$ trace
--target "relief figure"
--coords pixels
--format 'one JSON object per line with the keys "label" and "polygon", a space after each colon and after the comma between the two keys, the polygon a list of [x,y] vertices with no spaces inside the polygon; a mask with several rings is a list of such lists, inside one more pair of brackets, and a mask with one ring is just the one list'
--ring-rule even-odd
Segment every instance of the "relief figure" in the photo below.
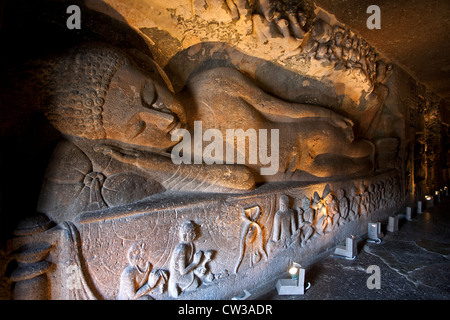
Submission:
{"label": "relief figure", "polygon": [[361,183],[360,198],[360,214],[363,215],[367,215],[369,212],[369,201],[370,201],[369,197],[369,193],[366,187],[363,183]]}
{"label": "relief figure", "polygon": [[314,226],[312,225],[314,217],[314,211],[311,207],[311,200],[305,196],[302,200],[302,207],[298,209],[298,221],[300,232],[301,230],[300,237],[300,245],[303,247],[308,241],[314,233]]}
{"label": "relief figure", "polygon": [[249,266],[253,266],[263,258],[267,259],[267,254],[264,248],[264,240],[262,227],[260,226],[258,221],[262,213],[259,206],[252,207],[242,210],[241,219],[242,220],[240,232],[239,247],[239,257],[237,263],[236,263],[234,272],[237,273],[245,257],[247,257],[249,262]]}
{"label": "relief figure", "polygon": [[361,200],[360,195],[358,195],[357,187],[353,186],[350,193],[351,199],[349,215],[351,221],[353,221],[359,217],[360,211],[360,204]]}
{"label": "relief figure", "polygon": [[331,199],[332,195],[329,191],[329,185],[326,185],[324,192],[323,190],[323,195],[321,198],[317,192],[314,192],[314,197],[311,206],[315,210],[314,227],[315,231],[317,235],[321,235],[327,231],[328,224],[332,222],[328,214],[328,205]]}
{"label": "relief figure", "polygon": [[275,243],[279,243],[282,247],[286,247],[289,243],[292,235],[297,231],[297,223],[295,219],[294,211],[288,207],[289,205],[289,197],[285,195],[281,195],[279,201],[279,210],[275,213],[271,238],[268,245],[272,245]]}
{"label": "relief figure", "polygon": [[339,206],[337,198],[332,194],[331,193],[331,197],[327,203],[327,211],[328,219],[326,231],[328,232],[333,230],[338,226],[342,224],[341,218],[339,210]]}
{"label": "relief figure", "polygon": [[202,278],[207,272],[206,267],[206,263],[210,261],[212,256],[212,251],[208,251],[204,252],[200,250],[196,251],[194,243],[198,235],[197,226],[193,221],[188,220],[182,224],[179,230],[179,237],[180,241],[175,248],[172,254],[169,267],[170,276],[168,286],[169,294],[173,297],[178,297],[182,292],[195,290],[197,288],[202,284]]}
{"label": "relief figure", "polygon": [[338,191],[338,195],[339,209],[340,215],[342,220],[347,221],[349,218],[349,201],[347,197],[345,195],[345,190],[343,189],[339,189]]}
{"label": "relief figure", "polygon": [[133,245],[129,250],[128,255],[129,264],[123,271],[120,278],[120,284],[118,296],[118,300],[154,300],[149,294],[152,290],[156,293],[163,293],[168,277],[167,271],[163,270],[152,270],[152,266],[145,256],[145,248],[143,244]]}

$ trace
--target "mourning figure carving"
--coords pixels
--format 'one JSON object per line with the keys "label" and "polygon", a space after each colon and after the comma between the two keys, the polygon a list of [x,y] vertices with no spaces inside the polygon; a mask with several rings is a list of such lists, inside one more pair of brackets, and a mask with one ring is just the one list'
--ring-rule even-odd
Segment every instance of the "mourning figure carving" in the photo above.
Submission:
{"label": "mourning figure carving", "polygon": [[241,220],[242,220],[240,229],[239,242],[239,251],[238,260],[235,266],[234,272],[237,273],[241,265],[244,260],[248,261],[248,265],[251,267],[263,259],[267,259],[267,253],[264,244],[264,237],[261,225],[259,224],[259,220],[262,214],[260,206],[254,206],[246,209],[242,208]]}
{"label": "mourning figure carving", "polygon": [[314,192],[314,198],[313,196],[311,207],[315,210],[314,227],[315,231],[317,235],[321,235],[327,231],[328,224],[330,224],[330,228],[332,221],[329,215],[328,209],[328,205],[331,199],[332,195],[329,189],[329,184],[324,189],[322,197],[317,193],[319,192]]}
{"label": "mourning figure carving", "polygon": [[301,232],[300,235],[300,244],[303,248],[308,241],[314,233],[314,228],[313,224],[314,216],[314,211],[311,205],[311,200],[305,196],[302,200],[302,207],[298,209],[298,214],[299,228]]}
{"label": "mourning figure carving", "polygon": [[337,197],[339,204],[339,210],[341,219],[343,219],[343,221],[347,221],[349,218],[349,201],[348,199],[345,195],[345,190],[343,189],[339,189],[338,192]]}
{"label": "mourning figure carving", "polygon": [[331,193],[328,203],[327,210],[328,220],[327,227],[326,231],[330,232],[340,225],[344,223],[341,220],[341,218],[339,210],[339,203],[335,195]]}
{"label": "mourning figure carving", "polygon": [[164,292],[168,277],[168,272],[164,270],[153,270],[150,262],[145,258],[145,248],[144,244],[139,244],[131,247],[128,253],[128,266],[123,271],[120,278],[120,284],[118,296],[118,300],[152,300],[153,298],[149,295],[153,290],[155,294]]}
{"label": "mourning figure carving", "polygon": [[[208,275],[207,264],[212,258],[213,251],[210,250],[206,251],[196,250],[194,242],[198,236],[198,226],[192,221],[188,220],[183,223],[179,230],[179,237],[180,241],[176,246],[172,254],[169,267],[170,277],[169,276],[168,286],[169,294],[173,297],[177,297],[183,292],[196,290],[203,282],[203,278]],[[211,275],[209,275],[207,280],[211,281]]]}
{"label": "mourning figure carving", "polygon": [[291,241],[292,235],[298,231],[297,223],[294,211],[289,208],[289,197],[285,195],[281,195],[279,201],[279,210],[275,213],[273,225],[271,238],[269,242],[268,247],[276,243],[280,244],[282,248],[289,245]]}
{"label": "mourning figure carving", "polygon": [[351,196],[350,205],[349,216],[351,221],[352,221],[356,220],[359,216],[360,212],[360,206],[361,198],[356,187],[354,186],[353,186],[350,191],[350,198]]}

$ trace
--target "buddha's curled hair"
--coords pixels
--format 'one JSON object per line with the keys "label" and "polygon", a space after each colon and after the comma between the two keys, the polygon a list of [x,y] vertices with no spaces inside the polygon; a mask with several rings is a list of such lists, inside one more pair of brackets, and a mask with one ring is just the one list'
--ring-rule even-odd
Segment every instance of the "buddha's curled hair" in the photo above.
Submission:
{"label": "buddha's curled hair", "polygon": [[42,85],[41,105],[48,120],[56,129],[65,134],[92,139],[102,139],[106,138],[102,120],[102,113],[106,95],[112,78],[116,71],[122,66],[129,63],[127,56],[118,49],[102,44],[89,43],[75,47],[69,53],[50,61],[46,61],[42,67],[40,74]]}

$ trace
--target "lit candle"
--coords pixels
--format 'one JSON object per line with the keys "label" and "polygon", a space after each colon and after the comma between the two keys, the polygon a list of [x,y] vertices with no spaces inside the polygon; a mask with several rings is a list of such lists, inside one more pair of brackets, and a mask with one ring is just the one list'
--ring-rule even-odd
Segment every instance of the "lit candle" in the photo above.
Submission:
{"label": "lit candle", "polygon": [[381,239],[379,239],[383,236],[381,233],[381,223],[379,222],[374,223],[372,222],[373,223],[368,223],[368,242],[377,243],[377,244],[381,243]]}
{"label": "lit candle", "polygon": [[288,271],[291,276],[292,280],[293,280],[297,283],[298,283],[299,269],[299,268],[294,265],[295,266],[293,266],[288,270],[290,271]]}
{"label": "lit candle", "polygon": [[425,198],[426,200],[426,204],[427,208],[430,208],[434,206],[433,197],[434,196],[426,195]]}
{"label": "lit candle", "polygon": [[436,199],[437,203],[440,203],[440,192],[439,191],[435,191]]}
{"label": "lit candle", "polygon": [[[300,264],[294,262],[292,266],[288,270],[289,274],[291,275],[291,279],[280,279],[277,281],[276,288],[279,295],[303,295],[305,291],[304,285],[305,283],[305,269],[300,266]],[[305,289],[308,289],[310,284],[308,282],[308,287]]]}

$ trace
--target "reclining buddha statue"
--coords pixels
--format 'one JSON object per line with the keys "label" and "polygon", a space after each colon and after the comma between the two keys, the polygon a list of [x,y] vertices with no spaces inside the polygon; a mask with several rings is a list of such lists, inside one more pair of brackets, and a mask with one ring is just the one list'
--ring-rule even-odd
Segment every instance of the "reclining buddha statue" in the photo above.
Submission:
{"label": "reclining buddha statue", "polygon": [[[149,57],[136,59],[124,50],[101,43],[85,43],[73,48],[47,68],[48,81],[42,98],[47,119],[63,135],[64,140],[56,147],[45,176],[37,209],[56,222],[71,220],[83,212],[132,203],[153,195],[168,191],[226,193],[243,193],[251,191],[261,184],[285,181],[304,181],[333,178],[346,175],[361,175],[371,173],[374,163],[374,146],[370,141],[354,138],[352,121],[325,107],[284,101],[264,91],[239,71],[230,67],[219,67],[192,74],[182,91],[175,93],[162,69]],[[259,140],[259,148],[270,146],[276,169],[272,174],[261,174],[261,168],[267,167],[267,163],[254,156],[251,148],[245,153],[233,140],[223,139],[223,146],[239,154],[245,161],[231,163],[225,152],[214,151],[214,162],[174,162],[171,152],[186,142],[183,137],[197,134],[194,130],[199,123],[204,132],[213,128],[216,140],[221,133],[225,137],[230,129],[248,133],[264,130],[276,133]],[[195,158],[195,137],[192,148],[183,148],[183,158]]]}

